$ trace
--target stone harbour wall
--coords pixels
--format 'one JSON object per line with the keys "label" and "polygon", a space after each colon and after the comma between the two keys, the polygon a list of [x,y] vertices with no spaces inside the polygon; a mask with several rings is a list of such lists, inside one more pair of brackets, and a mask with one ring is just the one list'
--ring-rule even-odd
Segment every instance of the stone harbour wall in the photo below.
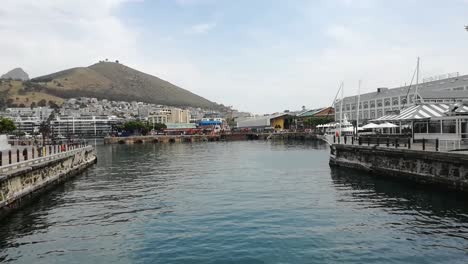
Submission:
{"label": "stone harbour wall", "polygon": [[431,184],[447,188],[468,192],[468,154],[441,152],[423,151],[403,149],[393,149],[381,147],[334,144],[330,148],[330,166],[334,166],[358,169],[367,171],[379,176],[387,176],[409,180],[425,184]]}
{"label": "stone harbour wall", "polygon": [[79,148],[49,156],[35,159],[11,165],[0,167],[0,217],[4,216],[13,209],[19,208],[22,204],[45,190],[66,179],[79,173],[96,162],[96,157],[95,150],[90,146]]}

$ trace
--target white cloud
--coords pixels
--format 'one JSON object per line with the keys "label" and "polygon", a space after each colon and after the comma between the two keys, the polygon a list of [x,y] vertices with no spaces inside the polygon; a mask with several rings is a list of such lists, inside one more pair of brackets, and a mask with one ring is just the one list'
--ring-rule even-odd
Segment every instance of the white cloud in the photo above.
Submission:
{"label": "white cloud", "polygon": [[40,75],[70,67],[85,66],[104,58],[124,60],[130,59],[135,53],[137,33],[133,30],[128,29],[118,18],[113,15],[114,10],[129,0],[114,0],[96,1],[92,0],[66,1],[42,0],[44,1],[6,0],[0,6],[0,34],[3,38],[0,42],[0,72],[4,72],[14,67],[21,66],[32,76]]}

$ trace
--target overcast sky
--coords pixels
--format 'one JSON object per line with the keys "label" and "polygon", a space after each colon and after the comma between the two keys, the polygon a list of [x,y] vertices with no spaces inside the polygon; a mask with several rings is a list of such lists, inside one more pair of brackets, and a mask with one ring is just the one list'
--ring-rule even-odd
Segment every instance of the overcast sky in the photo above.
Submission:
{"label": "overcast sky", "polygon": [[468,73],[468,32],[463,29],[468,22],[468,0],[437,1],[340,0],[305,1],[247,0],[73,0],[2,0],[0,4],[0,74],[16,67],[22,67],[33,77],[73,67],[90,65],[102,59],[119,60],[126,65],[162,78],[216,102],[231,105],[240,110],[262,113],[299,109],[302,105],[311,108],[331,105],[341,79],[345,84],[345,95],[356,94],[358,80],[363,79],[363,91],[372,91],[379,87],[394,87],[410,81],[417,56],[421,57],[423,77],[452,72]]}

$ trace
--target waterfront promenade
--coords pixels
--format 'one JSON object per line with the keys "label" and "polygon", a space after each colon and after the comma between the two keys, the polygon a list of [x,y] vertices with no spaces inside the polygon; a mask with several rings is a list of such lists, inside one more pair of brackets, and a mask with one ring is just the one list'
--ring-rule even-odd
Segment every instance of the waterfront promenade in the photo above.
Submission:
{"label": "waterfront promenade", "polygon": [[438,140],[425,142],[425,139],[414,144],[411,138],[374,138],[370,137],[356,139],[352,138],[327,136],[322,138],[330,144],[330,158],[329,162],[330,166],[356,169],[366,171],[378,176],[388,176],[394,178],[412,181],[417,183],[433,185],[438,188],[460,190],[458,191],[468,192],[468,154],[463,144],[453,144],[441,145]]}

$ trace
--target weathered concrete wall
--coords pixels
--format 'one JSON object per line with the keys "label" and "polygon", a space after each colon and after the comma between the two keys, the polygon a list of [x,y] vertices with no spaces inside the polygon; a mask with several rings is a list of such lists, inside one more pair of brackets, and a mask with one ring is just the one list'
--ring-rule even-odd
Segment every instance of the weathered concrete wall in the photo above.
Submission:
{"label": "weathered concrete wall", "polygon": [[335,144],[331,146],[330,165],[344,167],[353,168],[368,171],[378,175],[388,176],[410,180],[426,184],[434,184],[443,187],[464,191],[468,191],[468,155],[464,154],[441,152],[422,151],[403,149],[392,149],[381,147],[347,145]]}
{"label": "weathered concrete wall", "polygon": [[69,177],[77,174],[96,162],[96,157],[94,149],[90,146],[76,149],[37,159],[1,167],[0,186],[0,218],[13,209],[17,208],[36,194],[64,180]]}

